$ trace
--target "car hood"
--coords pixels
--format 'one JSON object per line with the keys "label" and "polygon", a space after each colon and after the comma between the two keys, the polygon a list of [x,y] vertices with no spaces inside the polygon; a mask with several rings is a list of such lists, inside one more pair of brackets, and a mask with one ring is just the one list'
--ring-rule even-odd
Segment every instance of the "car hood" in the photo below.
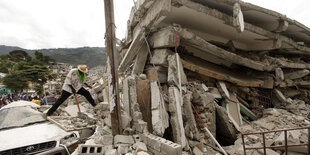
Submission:
{"label": "car hood", "polygon": [[57,141],[59,140],[70,133],[63,130],[54,124],[48,123],[50,122],[46,122],[44,123],[40,123],[27,126],[23,127],[19,127],[11,129],[4,130],[0,130],[0,143],[1,143],[0,147],[0,151],[12,149],[39,143],[51,141],[55,140]]}

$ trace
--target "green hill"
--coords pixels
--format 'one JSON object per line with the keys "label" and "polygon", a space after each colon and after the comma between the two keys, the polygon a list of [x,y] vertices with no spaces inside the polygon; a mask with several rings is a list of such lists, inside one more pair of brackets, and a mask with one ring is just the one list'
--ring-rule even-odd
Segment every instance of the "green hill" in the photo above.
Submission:
{"label": "green hill", "polygon": [[107,60],[106,51],[104,47],[91,47],[71,48],[62,48],[48,49],[30,50],[12,46],[6,46],[0,45],[0,55],[2,54],[6,54],[13,50],[23,50],[27,52],[31,55],[36,51],[40,51],[54,59],[58,62],[61,62],[70,64],[74,65],[81,64],[85,64],[90,68],[92,68],[101,65],[105,65]]}

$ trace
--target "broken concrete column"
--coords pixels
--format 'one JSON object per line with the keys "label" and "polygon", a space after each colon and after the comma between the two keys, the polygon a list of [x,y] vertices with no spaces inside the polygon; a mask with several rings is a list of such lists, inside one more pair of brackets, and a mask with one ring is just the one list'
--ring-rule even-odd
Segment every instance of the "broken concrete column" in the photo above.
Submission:
{"label": "broken concrete column", "polygon": [[286,80],[289,79],[293,80],[294,79],[298,79],[308,75],[310,72],[309,70],[305,69],[304,70],[300,70],[288,73],[284,73],[284,77]]}
{"label": "broken concrete column", "polygon": [[[168,58],[169,67],[168,68],[168,84],[171,86],[179,86],[179,77],[178,79],[179,74],[178,71],[180,71],[181,79],[181,84],[183,85],[187,83],[187,78],[184,72],[182,62],[181,64],[181,60],[177,54],[173,55],[169,55]],[[177,63],[177,59],[179,59],[180,60],[178,66]],[[178,68],[179,66],[179,70]]]}
{"label": "broken concrete column", "polygon": [[166,128],[169,126],[169,117],[166,109],[164,104],[165,104],[156,81],[154,81],[150,83],[151,87],[151,102],[152,108],[151,106],[152,114],[152,121],[154,132],[156,135],[163,136],[164,133]]}
{"label": "broken concrete column", "polygon": [[123,101],[125,112],[131,117],[134,122],[136,122],[141,119],[142,119],[142,114],[140,111],[139,105],[137,101],[136,81],[135,77],[131,76],[130,76],[123,80]]}
{"label": "broken concrete column", "polygon": [[175,36],[176,32],[173,27],[167,27],[169,28],[164,28],[153,34],[150,38],[150,45],[154,48],[164,48],[175,47],[176,45],[179,46],[180,42],[180,38],[179,36],[177,42],[174,40],[176,39]]}
{"label": "broken concrete column", "polygon": [[276,68],[275,70],[275,74],[276,80],[278,80],[283,81],[284,79],[284,74],[281,68]]}
{"label": "broken concrete column", "polygon": [[233,26],[236,27],[237,31],[239,32],[243,32],[244,30],[244,23],[243,14],[241,10],[240,4],[239,3],[235,3],[233,6]]}
{"label": "broken concrete column", "polygon": [[[203,108],[201,109],[198,108],[197,110],[199,114],[202,114],[201,117],[204,122],[209,130],[215,138],[216,136],[216,113],[215,106],[214,97],[210,94],[205,93],[200,95],[200,103],[198,103],[198,105]],[[204,136],[208,137],[207,138],[207,142],[208,141],[210,145],[211,144],[215,145],[210,136],[208,134]],[[200,126],[203,127],[203,126],[204,125]]]}
{"label": "broken concrete column", "polygon": [[150,60],[150,63],[156,65],[165,66],[163,67],[168,67],[168,62],[167,60],[168,56],[173,54],[173,52],[171,50],[167,49],[155,49],[153,52],[153,54]]}
{"label": "broken concrete column", "polygon": [[183,105],[184,113],[185,117],[184,117],[187,121],[185,123],[185,130],[186,136],[191,138],[192,139],[200,140],[199,139],[199,134],[198,129],[196,123],[195,117],[192,109],[191,102],[191,94],[186,94],[183,99],[184,104]]}
{"label": "broken concrete column", "polygon": [[187,141],[185,135],[185,133],[183,125],[182,110],[182,97],[180,94],[179,90],[175,87],[169,87],[169,110],[171,114],[170,120],[172,127],[173,132],[173,136],[174,142],[175,142],[182,145],[183,149],[187,144]]}
{"label": "broken concrete column", "polygon": [[127,78],[122,81],[123,83],[123,91],[122,100],[124,109],[127,114],[130,115],[130,109],[129,94],[128,80]]}
{"label": "broken concrete column", "polygon": [[288,99],[286,98],[280,90],[276,89],[274,89],[274,92],[276,96],[279,100],[280,101],[283,103],[289,103]]}
{"label": "broken concrete column", "polygon": [[138,75],[142,73],[143,73],[144,67],[146,63],[147,58],[149,51],[149,49],[146,43],[143,43],[141,47],[138,54],[137,55],[134,65],[132,73],[134,75]]}

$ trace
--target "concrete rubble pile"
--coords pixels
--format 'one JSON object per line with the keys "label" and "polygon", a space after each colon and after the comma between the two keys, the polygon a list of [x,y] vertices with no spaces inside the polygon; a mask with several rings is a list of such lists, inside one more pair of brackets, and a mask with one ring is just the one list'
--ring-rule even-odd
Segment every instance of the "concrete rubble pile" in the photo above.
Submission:
{"label": "concrete rubble pile", "polygon": [[[131,12],[127,27],[128,29],[126,37],[121,44],[119,55],[120,86],[121,104],[122,135],[112,136],[110,110],[107,81],[108,76],[92,76],[92,95],[100,105],[94,109],[88,104],[81,103],[88,117],[96,120],[96,126],[92,135],[76,150],[75,154],[96,154],[89,150],[98,150],[97,154],[104,153],[109,155],[124,154],[197,154],[222,154],[212,136],[220,143],[228,154],[243,154],[241,133],[265,131],[309,126],[308,116],[310,88],[310,65],[308,55],[310,55],[310,29],[299,23],[279,13],[237,0],[137,0]],[[304,130],[288,131],[289,144],[307,143],[308,133]],[[266,135],[266,142],[268,146],[283,144],[284,134],[278,132]],[[258,135],[245,137],[245,146],[262,146],[262,138]],[[307,150],[302,147],[288,149],[290,154],[305,154]],[[273,149],[267,149],[268,154],[283,154],[285,150]],[[247,154],[263,154],[262,150],[250,150]]]}
{"label": "concrete rubble pile", "polygon": [[[279,13],[237,0],[138,0],[132,10],[128,22],[126,38],[122,42],[119,60],[119,71],[124,73],[122,87],[122,103],[128,116],[135,122],[135,117],[141,113],[143,121],[147,123],[147,132],[151,134],[168,140],[180,145],[184,154],[216,154],[221,152],[217,147],[211,137],[216,137],[222,146],[236,145],[240,140],[242,132],[252,132],[308,126],[307,117],[308,112],[309,82],[310,65],[307,57],[310,53],[310,29],[303,25]],[[146,143],[149,152],[155,154],[160,153],[155,151]],[[300,136],[305,138],[307,134],[300,130]],[[213,135],[208,134],[202,121]],[[273,140],[280,135],[276,135],[268,137]],[[139,108],[135,109],[138,102]],[[261,144],[260,142],[250,144]],[[296,138],[296,134],[292,139]]]}

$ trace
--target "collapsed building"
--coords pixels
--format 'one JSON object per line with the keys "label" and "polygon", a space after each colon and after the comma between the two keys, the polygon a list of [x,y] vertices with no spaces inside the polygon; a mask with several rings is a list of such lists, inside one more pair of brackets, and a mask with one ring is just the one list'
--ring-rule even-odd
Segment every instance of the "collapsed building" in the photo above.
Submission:
{"label": "collapsed building", "polygon": [[[107,83],[108,75],[103,77],[100,84],[94,82],[95,88],[94,96],[100,100],[101,109],[84,108],[99,119],[94,135],[80,147],[79,154],[87,154],[90,147],[101,148],[108,154],[128,154],[132,153],[143,154],[220,154],[224,152],[216,146],[217,142],[224,147],[225,152],[232,154],[244,154],[243,143],[247,146],[258,146],[262,144],[262,139],[258,136],[249,136],[242,142],[241,133],[274,130],[310,126],[307,116],[309,107],[310,65],[308,56],[310,52],[310,29],[298,22],[276,12],[237,0],[137,0],[131,12],[128,22],[126,38],[123,40],[119,55],[119,70],[121,74],[120,79],[123,135],[111,136],[111,119],[109,113],[109,95]],[[307,130],[288,132],[290,139],[289,144],[307,143]],[[307,153],[304,148],[292,148],[285,151],[281,149],[267,149],[268,154],[299,153]],[[268,134],[266,138],[267,146],[283,143],[283,134]],[[249,150],[247,154],[265,154],[260,150]]]}

